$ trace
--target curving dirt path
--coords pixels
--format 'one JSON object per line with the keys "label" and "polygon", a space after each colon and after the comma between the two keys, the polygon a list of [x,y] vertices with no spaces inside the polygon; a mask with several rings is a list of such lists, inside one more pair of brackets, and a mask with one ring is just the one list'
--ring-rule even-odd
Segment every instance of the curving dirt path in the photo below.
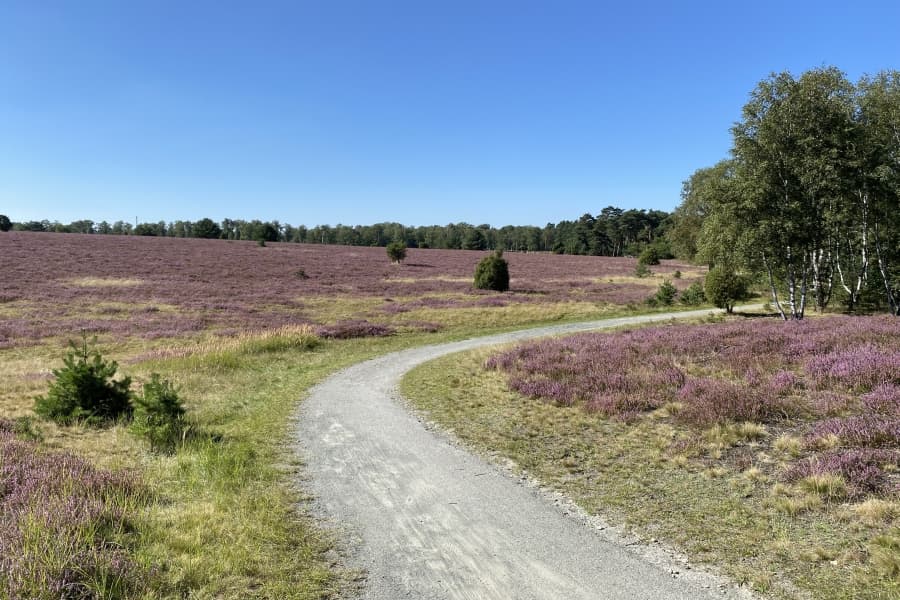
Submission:
{"label": "curving dirt path", "polygon": [[404,407],[396,389],[401,376],[416,365],[449,353],[536,337],[707,315],[709,310],[630,317],[544,327],[395,352],[345,369],[312,389],[310,397],[302,403],[297,430],[300,456],[306,464],[304,488],[315,497],[314,512],[337,527],[349,554],[350,567],[366,572],[360,595],[367,599],[566,599],[688,599],[749,597],[747,593],[668,556],[658,548],[638,546],[586,518],[564,500],[557,499],[458,447],[446,436],[430,431]]}

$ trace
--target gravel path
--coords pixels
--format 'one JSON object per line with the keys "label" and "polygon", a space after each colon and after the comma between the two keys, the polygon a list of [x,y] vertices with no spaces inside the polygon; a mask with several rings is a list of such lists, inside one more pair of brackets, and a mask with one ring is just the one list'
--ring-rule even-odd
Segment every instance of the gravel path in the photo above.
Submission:
{"label": "gravel path", "polygon": [[311,390],[311,396],[301,404],[297,433],[299,452],[307,467],[303,488],[315,497],[313,512],[338,529],[350,566],[367,574],[360,591],[361,598],[382,600],[417,599],[687,599],[750,597],[744,592],[671,556],[658,547],[637,545],[583,514],[564,499],[553,496],[462,449],[446,436],[430,431],[404,407],[396,389],[400,379],[410,368],[445,354],[536,337],[707,315],[709,310],[621,318],[537,328],[392,353],[345,369]]}

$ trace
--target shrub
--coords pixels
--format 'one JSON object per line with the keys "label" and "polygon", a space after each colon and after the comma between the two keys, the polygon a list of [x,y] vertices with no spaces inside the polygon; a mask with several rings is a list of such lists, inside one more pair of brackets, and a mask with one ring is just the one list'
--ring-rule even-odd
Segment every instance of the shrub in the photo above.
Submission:
{"label": "shrub", "polygon": [[12,223],[10,219],[6,215],[0,214],[0,231],[5,232],[9,231],[12,227]]}
{"label": "shrub", "polygon": [[376,323],[372,323],[366,320],[350,320],[338,322],[332,325],[327,325],[319,326],[316,330],[316,336],[329,339],[348,339],[368,337],[384,337],[392,335],[396,332],[392,327],[385,325]]}
{"label": "shrub", "polygon": [[483,289],[503,292],[509,290],[509,280],[508,263],[502,256],[502,251],[498,249],[495,253],[481,260],[476,267],[474,279],[474,287],[478,289]]}
{"label": "shrub", "polygon": [[667,306],[671,306],[674,302],[677,293],[677,289],[669,280],[665,280],[660,285],[656,294],[655,297],[656,302],[660,305]]}
{"label": "shrub", "polygon": [[702,304],[706,301],[706,296],[701,282],[698,281],[693,283],[686,289],[682,292],[679,299],[681,303],[686,305],[695,306]]}
{"label": "shrub", "polygon": [[387,245],[386,252],[392,263],[401,263],[406,257],[407,247],[403,242],[395,241]]}
{"label": "shrub", "polygon": [[635,269],[635,276],[639,278],[644,278],[652,274],[651,270],[644,263],[638,262]]}
{"label": "shrub", "polygon": [[640,254],[638,260],[638,264],[647,265],[656,265],[660,264],[660,254],[658,250],[655,246],[647,246]]}
{"label": "shrub", "polygon": [[682,273],[680,270],[676,270],[673,274],[673,278],[676,279],[681,279],[682,277]]}
{"label": "shrub", "polygon": [[746,280],[727,267],[716,266],[706,274],[704,289],[706,298],[717,307],[725,309],[727,313],[732,313],[735,302],[746,298],[748,293]]}
{"label": "shrub", "polygon": [[167,380],[163,380],[158,373],[152,373],[150,381],[142,385],[142,395],[135,399],[134,418],[131,428],[132,432],[148,441],[152,451],[167,453],[174,451],[187,429],[184,418],[185,412],[176,388]]}
{"label": "shrub", "polygon": [[65,367],[53,370],[54,379],[47,394],[36,398],[34,410],[41,417],[63,424],[70,424],[76,421],[82,421],[93,426],[103,425],[121,417],[129,417],[132,411],[130,386],[131,380],[128,376],[120,380],[114,380],[118,365],[113,361],[105,361],[97,349],[90,349],[85,335],[80,346],[70,341],[70,348],[63,360]]}

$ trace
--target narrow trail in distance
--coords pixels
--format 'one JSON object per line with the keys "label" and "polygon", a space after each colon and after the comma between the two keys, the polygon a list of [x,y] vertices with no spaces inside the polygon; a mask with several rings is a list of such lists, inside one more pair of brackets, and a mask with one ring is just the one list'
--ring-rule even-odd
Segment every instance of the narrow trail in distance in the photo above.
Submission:
{"label": "narrow trail in distance", "polygon": [[312,389],[309,397],[301,404],[297,428],[298,452],[306,465],[303,489],[314,496],[313,512],[338,531],[348,555],[348,567],[365,571],[361,597],[374,600],[425,599],[517,600],[540,599],[691,599],[751,597],[748,593],[698,569],[687,569],[657,549],[636,545],[608,531],[601,531],[564,504],[551,501],[547,494],[461,448],[446,436],[429,431],[404,405],[397,390],[399,380],[412,367],[447,354],[485,346],[547,336],[709,315],[708,310],[666,313],[542,327],[395,352],[344,369]]}

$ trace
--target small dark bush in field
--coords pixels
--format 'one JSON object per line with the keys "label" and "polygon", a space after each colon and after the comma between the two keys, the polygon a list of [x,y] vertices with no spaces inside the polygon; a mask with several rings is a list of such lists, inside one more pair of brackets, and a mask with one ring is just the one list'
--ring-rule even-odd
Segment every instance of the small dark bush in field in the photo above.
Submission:
{"label": "small dark bush in field", "polygon": [[406,258],[407,248],[405,244],[396,240],[387,245],[386,252],[392,263],[401,263]]}
{"label": "small dark bush in field", "polygon": [[10,219],[5,215],[0,214],[0,232],[7,232],[12,228],[12,224]]}
{"label": "small dark bush in field", "polygon": [[142,395],[135,399],[134,416],[131,431],[148,441],[152,451],[166,453],[174,451],[186,430],[186,424],[184,419],[185,411],[175,388],[168,380],[163,380],[158,373],[153,373],[149,382],[145,383],[142,388]]}
{"label": "small dark bush in field", "polygon": [[681,279],[682,277],[682,273],[680,270],[676,270],[673,274],[673,278],[676,279]]}
{"label": "small dark bush in field", "polygon": [[727,267],[717,266],[709,271],[705,279],[705,294],[707,299],[717,307],[725,309],[728,314],[732,312],[735,302],[745,299],[748,294],[747,283],[745,279]]}
{"label": "small dark bush in field", "polygon": [[368,337],[382,337],[392,335],[396,332],[394,329],[388,326],[370,322],[365,320],[353,320],[339,322],[333,325],[321,326],[316,329],[316,333],[320,338],[342,339],[346,339]]}
{"label": "small dark bush in field", "polygon": [[298,269],[295,273],[295,275],[298,279],[305,280],[309,279],[309,275],[306,273],[304,269]]}
{"label": "small dark bush in field", "polygon": [[634,275],[639,278],[644,278],[652,274],[651,270],[647,266],[645,263],[638,262],[635,268]]}
{"label": "small dark bush in field", "polygon": [[692,306],[696,306],[702,304],[706,301],[706,298],[703,286],[700,282],[694,282],[686,289],[681,293],[679,299],[682,304]]}
{"label": "small dark bush in field", "polygon": [[70,341],[70,349],[63,359],[64,368],[53,370],[54,379],[46,396],[36,398],[34,410],[41,417],[63,424],[70,424],[76,421],[81,421],[94,426],[99,426],[130,415],[132,411],[130,386],[131,380],[128,376],[120,380],[114,380],[118,365],[113,361],[106,361],[97,350],[90,348],[85,336],[80,346]]}
{"label": "small dark bush in field", "polygon": [[646,247],[640,254],[638,260],[638,264],[647,265],[656,265],[660,264],[660,255],[658,249],[654,246],[651,245]]}
{"label": "small dark bush in field", "polygon": [[669,280],[665,280],[659,287],[655,297],[657,303],[664,306],[668,306],[672,305],[678,292],[674,285]]}
{"label": "small dark bush in field", "polygon": [[474,278],[474,287],[478,289],[491,290],[502,292],[508,291],[509,287],[509,274],[507,261],[503,258],[501,250],[497,250],[494,254],[483,259],[477,265]]}
{"label": "small dark bush in field", "polygon": [[258,246],[262,247],[266,247],[266,240],[261,238],[262,239],[258,239],[257,242]]}

